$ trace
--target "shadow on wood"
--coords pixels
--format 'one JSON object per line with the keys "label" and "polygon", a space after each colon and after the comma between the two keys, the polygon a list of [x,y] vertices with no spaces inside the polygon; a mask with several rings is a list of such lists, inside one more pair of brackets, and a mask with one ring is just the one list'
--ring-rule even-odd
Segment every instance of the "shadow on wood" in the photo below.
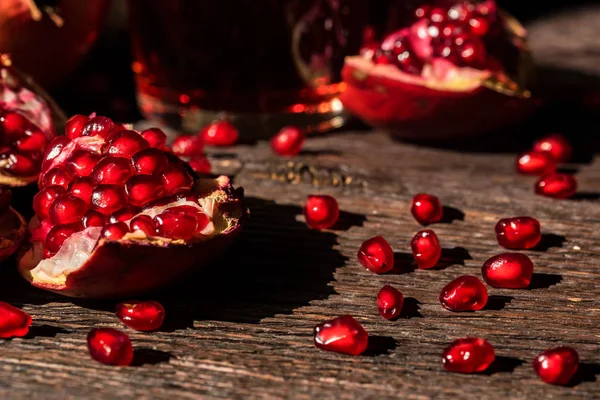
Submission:
{"label": "shadow on wood", "polygon": [[510,296],[492,295],[488,297],[488,300],[483,310],[490,310],[499,311],[505,309],[506,305],[511,303],[514,297]]}
{"label": "shadow on wood", "polygon": [[460,247],[455,247],[450,249],[442,249],[442,251],[440,259],[434,268],[431,269],[438,270],[442,270],[450,266],[455,265],[465,265],[465,260],[471,260],[473,259],[469,252],[466,248]]}
{"label": "shadow on wood", "polygon": [[530,284],[527,289],[546,289],[552,286],[559,284],[563,279],[562,275],[554,274],[534,273]]}
{"label": "shadow on wood", "polygon": [[340,211],[339,218],[337,222],[331,229],[336,230],[346,231],[352,227],[362,227],[366,219],[365,215],[361,214],[353,213],[345,211]]}
{"label": "shadow on wood", "polygon": [[398,341],[390,336],[376,336],[370,336],[369,338],[367,350],[362,354],[365,356],[372,356],[387,355],[391,353],[398,345]]}
{"label": "shadow on wood", "polygon": [[562,235],[552,234],[542,234],[540,242],[531,250],[544,252],[552,248],[562,248],[566,241],[566,237]]}
{"label": "shadow on wood", "polygon": [[410,273],[416,270],[417,268],[416,264],[415,264],[413,255],[411,253],[399,252],[394,252],[394,268],[387,273],[393,275],[400,275]]}
{"label": "shadow on wood", "polygon": [[404,303],[402,308],[401,313],[398,318],[399,319],[403,318],[407,319],[416,318],[421,318],[424,316],[420,312],[420,304],[422,304],[420,301],[412,297],[404,297]]}
{"label": "shadow on wood", "polygon": [[599,380],[600,374],[600,364],[596,363],[580,363],[578,369],[569,386],[573,387],[582,383],[587,382],[595,382]]}
{"label": "shadow on wood", "polygon": [[440,223],[443,223],[450,224],[455,221],[463,221],[465,217],[465,213],[462,211],[456,208],[448,206],[443,206],[443,217]]}
{"label": "shadow on wood", "polygon": [[512,373],[516,368],[525,363],[525,361],[514,357],[496,356],[495,361],[481,374],[488,375],[492,375],[498,373]]}
{"label": "shadow on wood", "polygon": [[134,351],[134,356],[133,360],[131,364],[133,366],[154,365],[162,363],[168,363],[174,356],[170,353],[158,350],[147,348],[136,348]]}
{"label": "shadow on wood", "polygon": [[27,339],[31,339],[39,337],[43,337],[52,338],[56,337],[59,333],[62,334],[67,334],[72,333],[72,331],[62,328],[50,325],[32,325],[29,330],[28,334],[24,337]]}

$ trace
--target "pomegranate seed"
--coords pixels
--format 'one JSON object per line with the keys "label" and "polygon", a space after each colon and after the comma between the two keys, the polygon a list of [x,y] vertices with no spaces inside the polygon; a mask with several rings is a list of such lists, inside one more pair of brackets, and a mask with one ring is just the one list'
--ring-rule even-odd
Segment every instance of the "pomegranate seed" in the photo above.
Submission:
{"label": "pomegranate seed", "polygon": [[65,136],[55,136],[52,140],[47,147],[42,165],[42,169],[45,170],[47,169],[54,159],[60,155],[64,147],[68,145],[71,141]]}
{"label": "pomegranate seed", "polygon": [[132,232],[137,231],[137,230],[141,231],[148,236],[156,236],[156,227],[153,220],[150,216],[146,215],[141,215],[136,217],[131,221],[130,226]]}
{"label": "pomegranate seed", "polygon": [[486,305],[488,298],[488,293],[484,284],[477,278],[473,276],[460,276],[451,282],[442,289],[440,296],[440,301],[443,307],[452,311],[473,311],[482,309]]}
{"label": "pomegranate seed", "polygon": [[149,148],[136,153],[131,160],[135,173],[138,174],[151,175],[159,173],[168,165],[168,158],[162,151],[155,148]]}
{"label": "pomegranate seed", "polygon": [[46,145],[47,140],[45,135],[41,132],[34,132],[29,135],[23,136],[18,140],[16,142],[16,146],[19,151],[24,152],[40,152],[44,150]]}
{"label": "pomegranate seed", "polygon": [[469,66],[482,64],[486,57],[486,52],[485,47],[481,41],[477,39],[473,38],[460,47],[460,56],[464,64]]}
{"label": "pomegranate seed", "polygon": [[89,118],[83,115],[74,115],[66,122],[65,129],[65,133],[68,138],[73,139],[82,136],[84,127],[87,122],[88,122]]}
{"label": "pomegranate seed", "polygon": [[483,264],[482,271],[482,275],[487,284],[496,288],[508,288],[515,289],[528,287],[532,278],[534,266],[531,260],[526,255],[518,253],[503,253],[490,258]]}
{"label": "pomegranate seed", "polygon": [[578,370],[579,364],[579,356],[576,350],[570,347],[563,346],[546,350],[538,355],[533,361],[533,368],[537,375],[546,383],[558,385],[567,385]]}
{"label": "pomegranate seed", "polygon": [[159,178],[147,175],[137,175],[130,179],[125,186],[129,201],[132,205],[142,207],[149,203],[162,197],[163,197],[165,192],[162,184]]}
{"label": "pomegranate seed", "polygon": [[51,221],[56,225],[63,224],[70,224],[81,220],[87,209],[85,201],[73,195],[64,193],[58,196],[50,208],[49,213]]}
{"label": "pomegranate seed", "polygon": [[33,199],[33,208],[35,212],[41,219],[45,219],[50,217],[50,209],[56,199],[61,195],[65,193],[65,189],[61,186],[46,186],[36,194]]}
{"label": "pomegranate seed", "polygon": [[140,213],[140,209],[132,206],[128,206],[112,214],[109,219],[110,223],[122,222],[126,222],[130,220]]}
{"label": "pomegranate seed", "polygon": [[71,174],[65,170],[61,168],[53,168],[44,174],[42,183],[41,187],[51,186],[55,185],[64,187],[65,189],[68,188],[70,182],[71,182],[72,178]]}
{"label": "pomegranate seed", "polygon": [[20,309],[15,307],[8,303],[0,301],[0,338],[6,339],[16,337],[23,337],[28,333],[32,320],[30,315]]}
{"label": "pomegranate seed", "polygon": [[105,138],[112,133],[115,127],[114,122],[110,119],[106,117],[100,116],[96,116],[91,118],[87,121],[83,127],[81,135],[84,136],[99,136]]}
{"label": "pomegranate seed", "polygon": [[91,207],[91,200],[93,191],[95,186],[92,180],[88,177],[83,177],[74,179],[69,186],[69,193],[79,198],[85,202],[87,207]]}
{"label": "pomegranate seed", "polygon": [[553,157],[549,153],[543,152],[531,151],[522,154],[518,156],[516,164],[517,173],[518,172],[525,175],[543,175],[549,173],[554,172],[556,168],[556,163]]}
{"label": "pomegranate seed", "polygon": [[283,127],[272,139],[270,143],[273,151],[277,154],[283,156],[294,156],[300,153],[305,139],[305,134],[300,128],[293,126]]}
{"label": "pomegranate seed", "polygon": [[495,353],[492,345],[484,339],[478,338],[462,338],[454,341],[445,349],[442,358],[442,364],[445,369],[451,372],[462,373],[473,373],[485,371],[495,360]]}
{"label": "pomegranate seed", "polygon": [[3,213],[7,211],[10,207],[12,200],[12,194],[11,190],[7,187],[3,186],[0,186],[0,213]]}
{"label": "pomegranate seed", "polygon": [[490,26],[488,20],[483,17],[479,16],[475,16],[470,19],[469,23],[471,31],[474,35],[482,37],[488,33]]}
{"label": "pomegranate seed", "polygon": [[127,205],[127,197],[124,189],[122,186],[112,185],[99,185],[94,190],[92,194],[92,207],[96,210],[105,215],[109,215],[114,212],[119,210]]}
{"label": "pomegranate seed", "polygon": [[315,346],[323,350],[336,352],[351,355],[360,355],[365,351],[368,345],[368,334],[360,324],[351,315],[345,315],[340,317],[333,319],[318,325],[314,329],[314,342]]}
{"label": "pomegranate seed", "polygon": [[86,228],[91,227],[101,227],[105,225],[106,221],[106,217],[102,214],[98,212],[93,210],[88,210],[82,219],[83,226]]}
{"label": "pomegranate seed", "polygon": [[193,179],[182,164],[169,164],[161,174],[161,178],[165,193],[168,196],[187,191],[193,187]]}
{"label": "pomegranate seed", "polygon": [[535,183],[535,193],[543,196],[560,199],[566,199],[574,196],[577,190],[577,182],[573,176],[567,174],[551,173],[543,176]]}
{"label": "pomegranate seed", "polygon": [[335,198],[327,195],[309,195],[304,210],[305,219],[308,226],[314,229],[327,229],[333,226],[338,221],[339,215],[339,207]]}
{"label": "pomegranate seed", "polygon": [[124,333],[115,329],[109,328],[94,328],[88,333],[87,340],[88,349],[91,357],[95,360],[103,364],[125,366],[130,365],[133,359],[133,348],[129,337]]}
{"label": "pomegranate seed", "polygon": [[203,155],[204,149],[204,143],[202,138],[195,136],[191,136],[183,135],[176,138],[173,142],[171,146],[173,153],[179,156],[194,156]]}
{"label": "pomegranate seed", "polygon": [[378,311],[381,316],[386,319],[391,320],[399,316],[401,312],[404,300],[403,294],[393,287],[389,285],[385,285],[379,292],[377,298]]}
{"label": "pomegranate seed", "polygon": [[358,259],[362,266],[371,271],[377,274],[383,274],[394,268],[394,254],[392,249],[388,242],[381,236],[376,236],[362,243],[362,244],[357,254]]}
{"label": "pomegranate seed", "polygon": [[167,209],[162,213],[154,217],[154,221],[157,228],[157,234],[160,236],[175,239],[190,239],[207,225],[208,221],[208,217],[195,207],[189,206],[178,206]]}
{"label": "pomegranate seed", "polygon": [[441,248],[436,234],[431,230],[424,230],[417,233],[411,241],[411,247],[414,259],[420,269],[432,269],[437,263],[441,256]]}
{"label": "pomegranate seed", "polygon": [[422,5],[415,10],[415,16],[419,19],[424,18],[428,18],[430,17],[431,7],[426,5]]}
{"label": "pomegranate seed", "polygon": [[192,159],[188,162],[188,163],[190,167],[191,167],[193,171],[199,174],[210,174],[212,168],[210,163],[206,157],[197,157]]}
{"label": "pomegranate seed", "polygon": [[109,240],[119,240],[129,232],[129,228],[125,222],[117,222],[115,223],[108,224],[102,229],[100,237]]}
{"label": "pomegranate seed", "polygon": [[438,7],[432,9],[430,13],[429,18],[431,21],[436,23],[440,23],[445,21],[448,13],[447,13],[445,9]]}
{"label": "pomegranate seed", "polygon": [[472,12],[472,7],[466,4],[459,3],[452,6],[448,11],[448,17],[453,20],[463,21],[467,21],[470,17]]}
{"label": "pomegranate seed", "polygon": [[11,138],[18,138],[25,129],[29,124],[26,118],[20,114],[13,112],[8,112],[2,119],[2,126],[4,130],[5,135]]}
{"label": "pomegranate seed", "polygon": [[149,143],[150,147],[160,149],[164,147],[166,143],[167,138],[165,133],[161,130],[157,128],[152,128],[142,131],[141,136]]}
{"label": "pomegranate seed", "polygon": [[136,153],[149,147],[148,143],[141,135],[134,131],[126,130],[118,133],[111,137],[108,143],[103,147],[103,153],[119,157],[130,158]]}
{"label": "pomegranate seed", "polygon": [[65,240],[75,233],[80,231],[83,229],[83,225],[79,223],[73,223],[75,224],[63,225],[58,225],[53,227],[48,233],[46,237],[46,247],[50,252],[55,253],[59,251]]}
{"label": "pomegranate seed", "polygon": [[110,184],[123,185],[133,174],[133,170],[129,160],[120,157],[109,156],[103,157],[95,167],[91,175],[95,182],[101,184]]}
{"label": "pomegranate seed", "polygon": [[557,162],[564,162],[569,160],[571,156],[572,152],[572,147],[570,143],[563,135],[559,134],[553,134],[539,140],[534,143],[533,148],[534,151],[542,152],[546,152],[550,154]]}
{"label": "pomegranate seed", "polygon": [[525,217],[519,217],[502,219],[496,224],[495,229],[497,239],[499,244],[504,248],[517,250],[534,248],[541,241],[541,231],[540,224],[535,218],[523,216]]}
{"label": "pomegranate seed", "polygon": [[66,166],[68,171],[74,176],[78,176],[83,177],[91,175],[95,167],[100,159],[99,155],[89,152],[85,150],[77,150],[71,155],[67,161]]}
{"label": "pomegranate seed", "polygon": [[440,200],[435,196],[423,193],[414,196],[412,200],[411,213],[418,222],[424,225],[435,223],[440,221],[443,217],[443,209]]}
{"label": "pomegranate seed", "polygon": [[200,134],[205,144],[212,146],[232,146],[237,142],[239,135],[237,130],[229,121],[219,121],[211,124],[204,128]]}
{"label": "pomegranate seed", "polygon": [[30,158],[23,155],[17,154],[10,154],[8,155],[3,155],[4,169],[9,173],[15,176],[31,176],[35,175],[38,171],[38,165],[31,160]]}
{"label": "pomegranate seed", "polygon": [[118,304],[116,308],[116,315],[126,326],[139,331],[154,331],[162,326],[165,316],[165,311],[162,305],[155,301],[126,301]]}

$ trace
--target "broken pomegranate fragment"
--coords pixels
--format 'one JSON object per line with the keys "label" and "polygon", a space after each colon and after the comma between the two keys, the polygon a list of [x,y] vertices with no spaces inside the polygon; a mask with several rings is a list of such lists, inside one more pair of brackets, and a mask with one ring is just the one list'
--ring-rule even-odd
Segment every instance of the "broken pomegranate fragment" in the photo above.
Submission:
{"label": "broken pomegranate fragment", "polygon": [[[111,297],[136,294],[161,286],[185,274],[188,270],[206,265],[224,249],[240,229],[240,222],[244,215],[241,190],[234,190],[226,177],[195,180],[187,165],[175,156],[151,145],[141,134],[114,124],[109,118],[96,116],[85,123],[78,121],[83,127],[81,135],[71,126],[71,139],[61,139],[60,146],[50,145],[39,180],[41,189],[34,199],[35,216],[30,223],[31,241],[21,256],[19,266],[21,274],[36,286],[70,296],[91,297]],[[46,179],[47,173],[57,177],[56,171],[67,171],[59,185],[53,180]],[[152,145],[163,146],[162,137],[157,130],[144,131],[155,136]],[[85,129],[89,125],[101,124],[103,128]]]}
{"label": "broken pomegranate fragment", "polygon": [[20,309],[15,307],[8,303],[0,301],[0,338],[24,337],[28,333],[32,320],[30,315]]}
{"label": "broken pomegranate fragment", "polygon": [[360,324],[351,315],[345,315],[317,325],[314,329],[314,342],[315,346],[323,350],[336,352],[356,356],[362,354],[366,349],[368,345],[368,334]]}
{"label": "broken pomegranate fragment", "polygon": [[87,340],[88,351],[91,357],[95,360],[106,365],[125,366],[130,365],[133,360],[133,348],[130,339],[128,335],[118,330],[110,328],[94,328],[88,333]]}
{"label": "broken pomegranate fragment", "polygon": [[165,317],[165,311],[162,305],[155,301],[127,301],[118,304],[116,308],[116,315],[124,324],[133,329],[140,331],[153,331],[159,329],[163,322]]}

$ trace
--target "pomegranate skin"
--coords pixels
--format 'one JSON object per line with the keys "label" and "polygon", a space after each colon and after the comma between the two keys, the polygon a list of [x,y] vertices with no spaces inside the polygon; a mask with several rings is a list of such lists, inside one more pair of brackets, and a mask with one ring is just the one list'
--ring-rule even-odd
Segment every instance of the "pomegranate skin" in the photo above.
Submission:
{"label": "pomegranate skin", "polygon": [[496,288],[507,288],[514,289],[525,288],[529,286],[533,274],[534,266],[532,261],[526,255],[519,253],[503,253],[490,258],[483,264],[482,271],[482,275],[487,284]]}
{"label": "pomegranate skin", "polygon": [[26,236],[27,230],[27,223],[23,217],[18,212],[9,206],[5,211],[0,213],[0,225],[2,228],[0,231],[0,261],[3,261],[13,255],[21,246]]}
{"label": "pomegranate skin", "polygon": [[495,227],[496,236],[499,244],[504,248],[516,250],[529,249],[533,248],[538,245],[541,239],[541,227],[539,221],[532,217],[522,216],[524,217],[507,218],[499,220]]}

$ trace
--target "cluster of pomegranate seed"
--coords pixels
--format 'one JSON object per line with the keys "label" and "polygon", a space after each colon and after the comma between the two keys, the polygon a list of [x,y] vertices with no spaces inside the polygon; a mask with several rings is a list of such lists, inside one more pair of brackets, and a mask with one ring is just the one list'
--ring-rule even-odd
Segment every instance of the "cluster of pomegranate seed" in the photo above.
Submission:
{"label": "cluster of pomegranate seed", "polygon": [[27,177],[34,176],[39,172],[44,151],[50,139],[43,131],[18,112],[6,112],[2,111],[0,115],[0,166],[7,174],[19,177]]}
{"label": "cluster of pomegranate seed", "polygon": [[326,195],[310,195],[308,198],[304,208],[304,214],[307,225],[313,229],[328,229],[334,226],[337,222],[339,218],[339,206],[336,199],[334,197]]}

